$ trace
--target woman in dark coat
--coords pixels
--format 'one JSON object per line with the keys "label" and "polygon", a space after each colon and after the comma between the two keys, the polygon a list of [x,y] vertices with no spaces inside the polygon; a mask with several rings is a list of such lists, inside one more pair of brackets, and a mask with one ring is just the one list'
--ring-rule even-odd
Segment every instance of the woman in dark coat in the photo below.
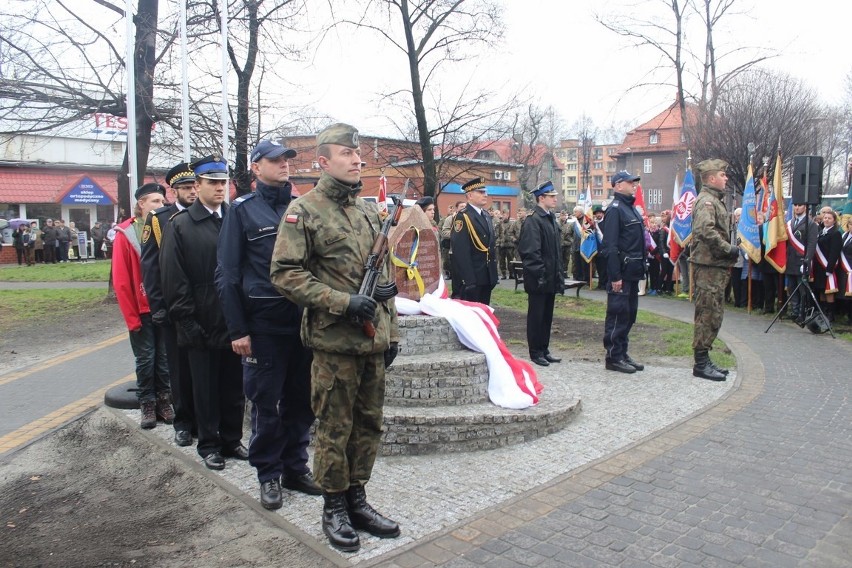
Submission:
{"label": "woman in dark coat", "polygon": [[837,224],[838,220],[837,215],[834,211],[826,211],[822,216],[823,227],[818,235],[813,274],[814,278],[813,289],[819,292],[821,302],[826,316],[830,322],[834,322],[834,310],[835,296],[838,291],[837,269],[843,244],[843,239]]}
{"label": "woman in dark coat", "polygon": [[847,217],[845,224],[845,232],[842,237],[842,245],[840,263],[839,268],[842,272],[838,279],[841,296],[841,305],[845,307],[845,311],[848,323],[852,326],[852,217]]}

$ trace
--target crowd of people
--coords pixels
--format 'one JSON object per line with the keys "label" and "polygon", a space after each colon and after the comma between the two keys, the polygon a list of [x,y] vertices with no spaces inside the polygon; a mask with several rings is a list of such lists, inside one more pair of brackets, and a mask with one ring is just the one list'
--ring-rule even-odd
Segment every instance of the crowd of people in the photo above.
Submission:
{"label": "crowd of people", "polygon": [[[62,219],[46,218],[43,227],[39,227],[38,220],[19,224],[12,232],[13,247],[16,252],[18,266],[33,266],[37,264],[59,264],[90,257],[89,251],[85,249],[81,255],[79,237],[80,231],[86,232],[87,226],[78,227],[74,221],[67,222]],[[106,224],[99,221],[92,225],[90,236],[92,240],[93,259],[111,258],[112,244],[114,239],[116,223],[110,223],[110,229],[105,229]]]}

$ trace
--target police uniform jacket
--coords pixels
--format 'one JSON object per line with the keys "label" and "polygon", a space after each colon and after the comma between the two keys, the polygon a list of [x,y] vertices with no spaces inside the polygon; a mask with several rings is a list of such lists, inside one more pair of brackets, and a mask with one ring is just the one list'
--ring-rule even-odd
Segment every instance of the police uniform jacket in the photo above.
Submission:
{"label": "police uniform jacket", "polygon": [[162,293],[161,273],[159,264],[160,250],[163,234],[163,230],[173,215],[181,211],[177,204],[171,204],[157,209],[148,214],[143,230],[141,249],[141,261],[143,282],[147,293],[151,313],[155,314],[161,310],[168,309]]}
{"label": "police uniform jacket", "polygon": [[733,266],[737,259],[732,257],[732,252],[739,247],[729,242],[730,228],[730,216],[722,201],[723,191],[703,185],[694,205],[693,212],[690,262],[694,264],[727,268]]}
{"label": "police uniform jacket", "polygon": [[[793,217],[787,224],[788,236],[790,239],[787,244],[787,261],[785,273],[789,275],[802,275],[802,266],[806,264],[809,271],[810,269],[819,233],[819,228],[817,224],[810,219],[809,215],[806,213],[800,218]],[[802,245],[804,249],[801,253],[791,240],[794,240]]]}
{"label": "police uniform jacket", "polygon": [[218,242],[218,261],[215,280],[231,340],[237,339],[253,334],[298,335],[301,317],[301,309],[278,293],[270,280],[270,265],[279,225],[285,211],[291,200],[292,185],[287,181],[283,187],[272,187],[257,180],[255,192],[236,199],[223,223]]}
{"label": "police uniform jacket", "polygon": [[561,237],[558,223],[553,215],[540,207],[536,207],[533,213],[526,219],[519,240],[518,249],[523,266],[524,280],[524,289],[529,294],[552,294],[564,291],[565,269],[562,264],[561,245]]}
{"label": "police uniform jacket", "polygon": [[603,235],[600,252],[606,260],[607,272],[607,279],[611,282],[623,280],[630,281],[639,281],[645,279],[645,250],[644,221],[642,216],[634,206],[635,198],[621,193],[615,193],[614,198],[607,209],[602,224],[602,231]]}
{"label": "police uniform jacket", "polygon": [[[270,279],[279,293],[297,305],[306,307],[302,320],[301,335],[304,345],[319,351],[355,355],[379,354],[388,349],[390,343],[400,341],[394,299],[379,304],[374,322],[376,333],[372,339],[363,333],[361,324],[352,322],[345,314],[351,294],[358,293],[364,274],[364,267],[381,224],[377,207],[357,197],[362,185],[350,186],[323,172],[315,188],[291,203],[278,230],[270,268]],[[391,265],[385,261],[379,285],[389,284],[392,278]]]}
{"label": "police uniform jacket", "polygon": [[453,252],[452,273],[455,286],[457,280],[463,286],[496,286],[498,278],[495,233],[489,215],[485,212],[487,218],[477,212],[473,207],[468,205],[461,213],[457,213],[453,225],[451,240],[451,247]]}
{"label": "police uniform jacket", "polygon": [[[167,303],[170,319],[178,324],[185,319],[195,320],[206,333],[205,348],[230,348],[231,343],[221,307],[221,303],[215,288],[214,276],[217,261],[216,250],[219,232],[219,222],[202,204],[201,199],[197,199],[191,206],[176,214],[166,226],[160,253],[160,264],[163,295]],[[181,325],[177,325],[178,343],[183,346],[191,343],[182,330]],[[227,217],[228,205],[224,202],[221,207],[222,218]]]}

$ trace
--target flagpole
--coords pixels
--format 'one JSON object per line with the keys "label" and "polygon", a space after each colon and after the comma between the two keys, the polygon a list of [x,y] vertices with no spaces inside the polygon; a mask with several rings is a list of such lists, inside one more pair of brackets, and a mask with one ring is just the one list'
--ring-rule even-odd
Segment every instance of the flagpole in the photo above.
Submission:
{"label": "flagpole", "polygon": [[135,205],[135,191],[138,187],[139,174],[138,169],[136,141],[136,116],[135,53],[135,42],[134,33],[135,27],[133,19],[133,0],[126,0],[125,7],[126,37],[126,48],[125,65],[127,76],[126,114],[127,118],[127,151],[129,186],[129,201],[130,207],[128,215],[132,216]]}
{"label": "flagpole", "polygon": [[[229,63],[227,50],[228,42],[228,4],[227,0],[221,0],[220,4],[221,26],[221,74],[222,106],[221,111],[222,143],[222,159],[226,164],[228,161],[228,151],[229,147],[228,140],[229,119],[228,100],[228,67]],[[225,201],[228,202],[230,197],[230,182],[225,193]]]}
{"label": "flagpole", "polygon": [[180,44],[181,50],[182,86],[181,94],[183,147],[183,153],[184,161],[188,163],[191,161],[190,134],[188,74],[188,54],[187,21],[186,0],[180,0],[180,32],[181,40]]}

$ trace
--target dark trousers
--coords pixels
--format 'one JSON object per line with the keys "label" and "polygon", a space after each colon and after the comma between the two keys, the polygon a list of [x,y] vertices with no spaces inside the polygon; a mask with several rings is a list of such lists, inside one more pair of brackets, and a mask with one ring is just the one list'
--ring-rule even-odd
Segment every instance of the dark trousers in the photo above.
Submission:
{"label": "dark trousers", "polygon": [[660,262],[660,271],[661,291],[666,292],[673,292],[674,288],[673,274],[674,266],[670,259],[664,258]]}
{"label": "dark trousers", "polygon": [[761,307],[767,312],[775,312],[775,307],[777,295],[778,281],[778,273],[764,273],[762,282],[763,294],[763,303]]}
{"label": "dark trousers", "polygon": [[68,262],[68,256],[69,242],[60,242],[57,248],[56,247],[57,260],[61,262]]}
{"label": "dark trousers", "polygon": [[103,240],[93,240],[94,252],[94,259],[101,259],[105,256],[101,248],[103,244]]}
{"label": "dark trousers", "polygon": [[57,263],[57,255],[56,251],[57,249],[55,243],[45,243],[43,248],[44,262],[47,263]]}
{"label": "dark trousers", "polygon": [[458,299],[474,302],[478,302],[489,306],[492,290],[492,286],[488,285],[473,285],[465,287],[459,292]]}
{"label": "dark trousers", "polygon": [[203,457],[215,452],[232,449],[241,443],[245,401],[242,385],[242,372],[239,356],[229,348],[213,349],[201,349],[190,347],[187,352],[192,377],[195,412],[198,429],[198,439],[197,452]]}
{"label": "dark trousers", "polygon": [[[731,275],[730,282],[728,287],[731,291],[733,296],[733,302],[735,307],[744,307],[747,301],[747,297],[744,297],[744,290],[746,289],[746,285],[741,283],[741,278],[743,267],[731,267]],[[726,290],[726,298],[728,297],[728,293]]]}
{"label": "dark trousers", "polygon": [[178,346],[176,331],[172,323],[161,327],[165,342],[171,387],[172,402],[175,414],[174,427],[175,431],[184,431],[197,432],[195,417],[191,375],[187,352],[186,348]]}
{"label": "dark trousers", "polygon": [[166,352],[166,346],[161,329],[153,324],[150,314],[142,314],[142,327],[138,330],[129,332],[131,347],[135,356],[136,368],[137,397],[140,402],[155,401],[159,393],[167,394],[170,390],[170,380]]}
{"label": "dark trousers", "polygon": [[603,343],[606,350],[606,360],[611,361],[621,361],[628,353],[629,333],[636,320],[638,308],[638,282],[622,280],[622,291],[617,293],[612,290],[611,282],[607,284],[607,307]]}
{"label": "dark trousers", "polygon": [[262,483],[279,477],[283,474],[301,475],[310,471],[307,465],[310,436],[309,430],[314,421],[314,414],[311,405],[311,369],[312,355],[310,350],[302,346],[299,336],[265,335],[251,334],[252,357],[242,359],[244,393],[251,402],[251,424],[252,430],[249,446],[249,462],[257,469],[258,480]]}
{"label": "dark trousers", "polygon": [[605,258],[601,254],[597,254],[593,260],[594,260],[597,272],[598,282],[597,289],[604,289],[608,283],[607,270],[607,262]]}
{"label": "dark trousers", "polygon": [[23,247],[17,248],[19,247],[15,247],[16,254],[17,260],[18,265],[22,265],[24,263],[26,255],[25,254],[25,250]]}
{"label": "dark trousers", "polygon": [[555,299],[555,294],[528,294],[527,335],[530,357],[533,358],[549,354],[549,347]]}
{"label": "dark trousers", "polygon": [[649,274],[651,290],[658,291],[662,291],[661,278],[661,265],[660,260],[654,257],[649,260]]}
{"label": "dark trousers", "polygon": [[589,264],[583,258],[579,251],[575,251],[573,254],[573,275],[575,280],[586,282],[589,283]]}
{"label": "dark trousers", "polygon": [[514,247],[500,247],[498,250],[498,272],[505,278],[510,278],[514,276],[511,271],[511,267],[510,263],[514,260]]}

